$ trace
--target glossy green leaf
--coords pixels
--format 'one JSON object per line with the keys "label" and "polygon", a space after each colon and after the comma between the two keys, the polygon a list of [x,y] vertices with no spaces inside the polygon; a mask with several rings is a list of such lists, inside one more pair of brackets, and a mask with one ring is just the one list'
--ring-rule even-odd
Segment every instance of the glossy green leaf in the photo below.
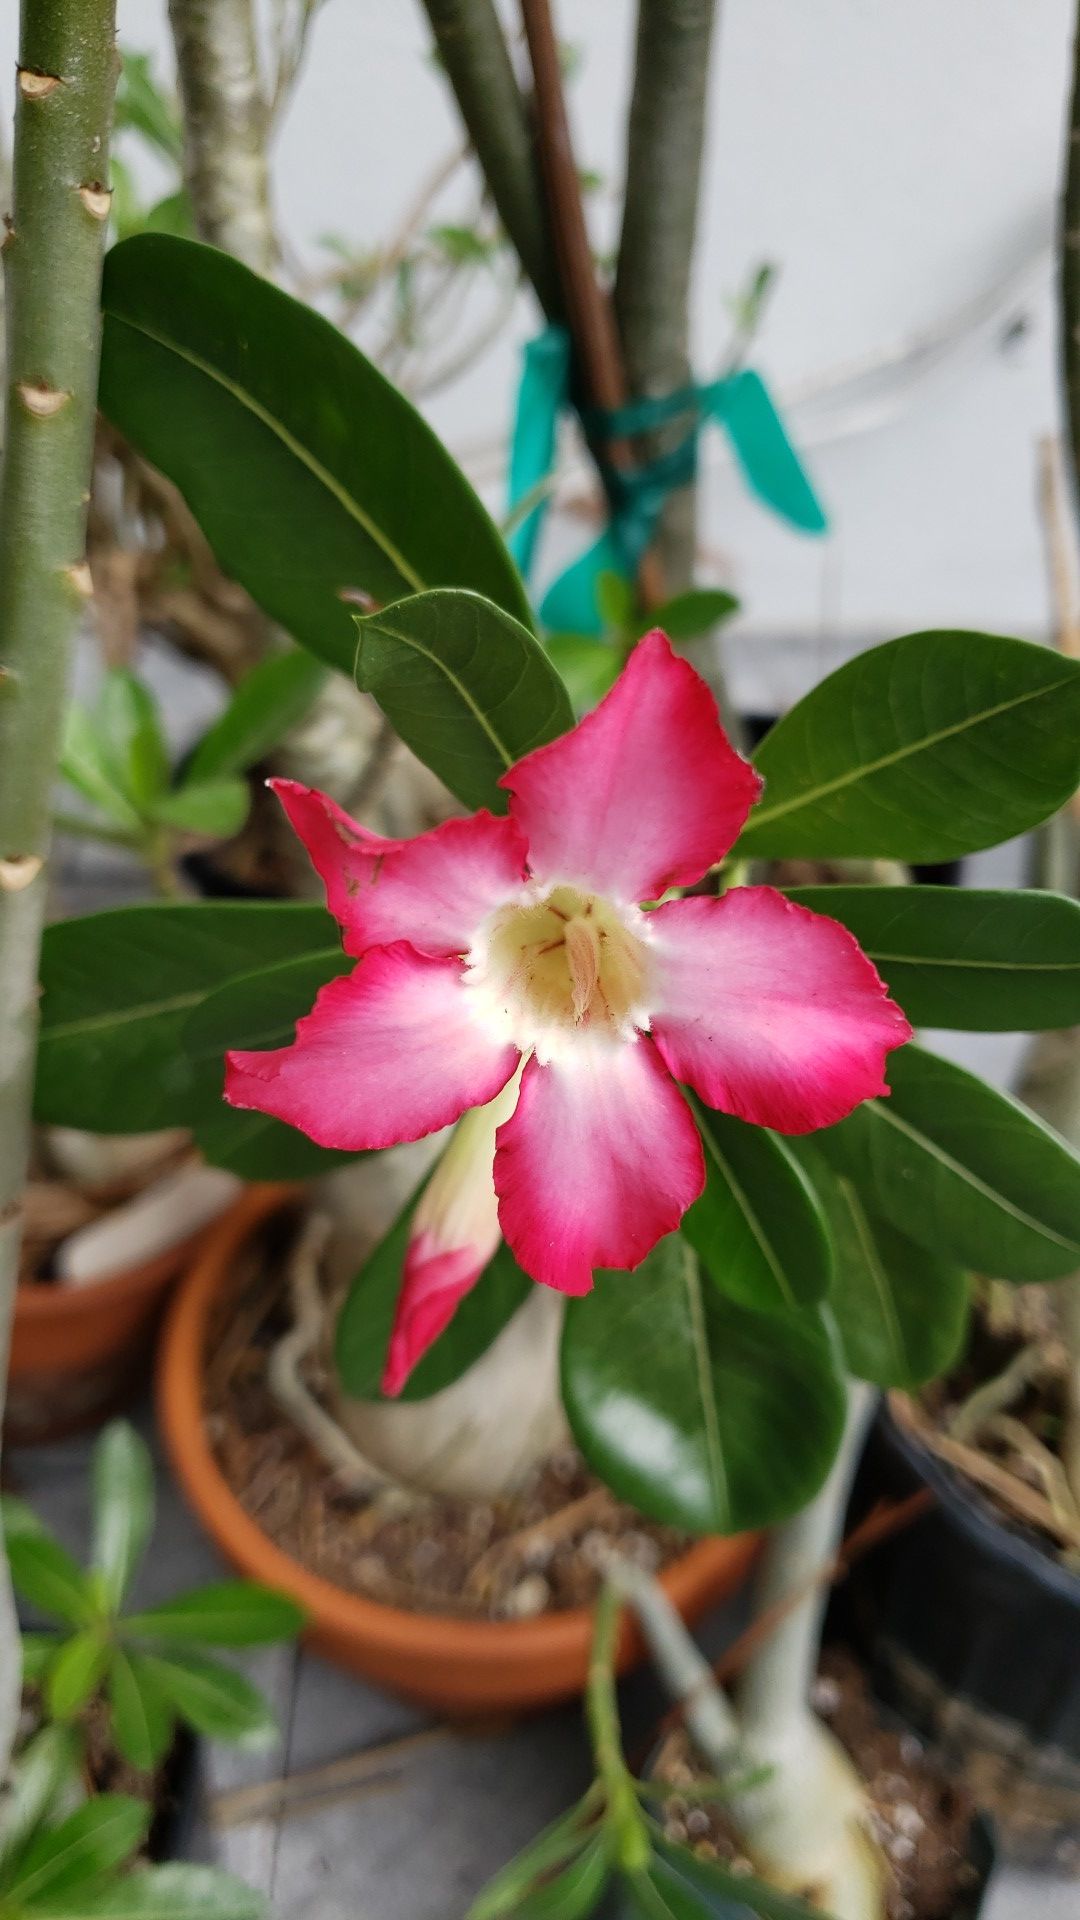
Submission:
{"label": "glossy green leaf", "polygon": [[38,1120],[104,1132],[138,1131],[190,1123],[200,1111],[198,1083],[181,1041],[185,1021],[197,1006],[228,981],[296,955],[341,954],[337,927],[322,908],[294,903],[234,902],[139,905],[56,923],[45,930],[41,962],[42,998],[35,1109]]}
{"label": "glossy green leaf", "polygon": [[0,1518],[3,1524],[4,1540],[12,1581],[18,1593],[34,1607],[51,1617],[77,1628],[92,1624],[94,1609],[88,1581],[70,1554],[21,1502],[5,1495],[0,1501]]}
{"label": "glossy green leaf", "polygon": [[140,828],[140,816],[120,785],[106,756],[104,743],[92,715],[80,703],[72,702],[66,710],[58,764],[60,776],[113,823],[135,836]]}
{"label": "glossy green leaf", "polygon": [[4,1890],[18,1909],[32,1906],[36,1912],[47,1901],[66,1896],[127,1861],[146,1837],[152,1810],[144,1801],[126,1795],[102,1794],[90,1799],[54,1827],[39,1830],[16,1862]]}
{"label": "glossy green leaf", "polygon": [[140,817],[147,815],[167,787],[170,773],[169,755],[154,695],[128,669],[112,668],[104,675],[92,717],[102,744],[102,753],[114,780]]}
{"label": "glossy green leaf", "polygon": [[185,782],[203,782],[245,772],[266,756],[308,713],[325,679],[325,669],[307,652],[291,649],[260,662],[240,680],[222,714],[197,743],[185,770]]}
{"label": "glossy green leaf", "polygon": [[82,1710],[95,1692],[107,1669],[109,1658],[108,1645],[99,1627],[83,1628],[63,1644],[50,1667],[45,1684],[46,1705],[51,1718],[62,1721],[70,1718]]}
{"label": "glossy green leaf", "polygon": [[833,1244],[833,1274],[828,1305],[840,1340],[847,1370],[856,1377],[884,1387],[912,1390],[945,1372],[961,1348],[966,1330],[970,1293],[969,1279],[963,1268],[918,1245],[882,1218],[870,1218],[851,1179],[834,1172],[809,1141],[797,1144],[826,1216]]}
{"label": "glossy green leaf", "polygon": [[816,886],[786,889],[788,897],[847,926],[854,933],[913,1024],[974,1031],[1026,1031],[1070,1025],[1080,1021],[1080,903],[1059,894],[1029,890],[987,890],[919,885],[910,887]]}
{"label": "glossy green leaf", "polygon": [[147,1445],[128,1422],[120,1420],[110,1423],[96,1440],[92,1461],[92,1479],[94,1534],[91,1563],[101,1580],[106,1603],[111,1612],[120,1607],[139,1565],[153,1529],[155,1507],[153,1466]]}
{"label": "glossy green leaf", "polygon": [[303,1610],[285,1596],[253,1581],[231,1580],[207,1585],[129,1617],[123,1622],[124,1634],[147,1638],[224,1647],[244,1647],[271,1643],[295,1637],[304,1623]]}
{"label": "glossy green leaf", "polygon": [[183,1048],[199,1090],[195,1136],[202,1153],[213,1164],[225,1167],[244,1178],[262,1180],[302,1180],[330,1170],[355,1156],[321,1148],[293,1127],[264,1114],[233,1109],[222,1100],[225,1054],[229,1049],[267,1050],[292,1043],[297,1021],[309,1013],[321,987],[331,979],[354,968],[357,962],[343,955],[334,930],[332,945],[323,951],[286,960],[234,978],[196,1006],[183,1028]]}
{"label": "glossy green leaf", "polygon": [[851,1180],[870,1212],[887,1220],[927,1250],[984,1273],[1022,1282],[1059,1278],[1080,1266],[1080,1159],[1055,1133],[1016,1102],[962,1069],[911,1044],[889,1057],[890,1098],[867,1102],[840,1125],[815,1134],[814,1141],[834,1169]]}
{"label": "glossy green leaf", "polygon": [[568,730],[574,719],[566,689],[544,650],[528,628],[476,593],[441,591],[416,596],[357,620],[356,683],[374,696],[403,740],[466,806],[505,812],[509,797],[496,783],[523,754]]}
{"label": "glossy green leaf", "polygon": [[759,1311],[790,1311],[823,1299],[829,1287],[830,1255],[828,1236],[811,1186],[785,1142],[775,1135],[694,1103],[705,1154],[707,1186],[683,1219],[681,1232],[697,1252],[707,1273],[731,1299]]}
{"label": "glossy green leaf", "polygon": [[821,1485],[842,1431],[844,1395],[828,1339],[814,1314],[759,1314],[737,1305],[704,1276],[689,1245],[678,1235],[665,1238],[634,1274],[600,1274],[593,1294],[568,1303],[562,1350],[563,1399],[574,1436],[591,1467],[621,1497],[656,1519],[695,1532],[731,1533],[773,1524],[800,1508]]}
{"label": "glossy green leaf", "polygon": [[67,1727],[45,1726],[32,1736],[12,1766],[9,1790],[0,1801],[0,1889],[5,1883],[7,1866],[54,1807],[59,1797],[78,1779],[81,1745],[76,1730]]}
{"label": "glossy green leaf", "polygon": [[250,788],[242,778],[223,778],[198,782],[190,781],[161,796],[150,809],[151,817],[157,822],[194,834],[225,838],[239,832],[247,817],[251,802]]}
{"label": "glossy green leaf", "polygon": [[608,1884],[610,1873],[609,1850],[605,1835],[598,1833],[551,1879],[525,1894],[511,1911],[521,1920],[587,1920],[598,1911],[598,1905]]}
{"label": "glossy green leaf", "polygon": [[173,1709],[157,1685],[140,1655],[116,1647],[110,1666],[108,1685],[112,1733],[121,1754],[131,1765],[144,1772],[150,1772],[162,1761],[172,1742],[175,1724]]}
{"label": "glossy green leaf", "polygon": [[163,235],[140,235],[115,246],[106,260],[102,299],[104,320],[100,389],[101,408],[134,447],[178,485],[226,573],[241,582],[269,615],[313,653],[351,676],[356,645],[350,609],[369,599],[379,605],[436,586],[460,586],[484,594],[528,624],[531,618],[523,586],[501,538],[464,476],[420,415],[330,322],[215,249]]}
{"label": "glossy green leaf", "polygon": [[721,1902],[719,1906],[707,1906],[704,1912],[723,1914],[725,1901],[734,1920],[735,1916],[754,1915],[760,1920],[819,1920],[819,1909],[812,1909],[797,1897],[784,1893],[753,1876],[730,1872],[719,1863],[700,1857],[689,1849],[660,1838],[656,1844],[656,1859],[669,1873],[707,1899]]}
{"label": "glossy green leaf", "polygon": [[546,638],[545,649],[567,690],[575,714],[583,714],[596,705],[613,684],[619,672],[620,658],[615,648],[599,638],[569,633],[555,633]]}
{"label": "glossy green leaf", "polygon": [[268,1705],[256,1688],[241,1673],[207,1656],[186,1649],[179,1651],[144,1653],[140,1656],[142,1671],[179,1716],[203,1735],[245,1747],[262,1747],[274,1742],[278,1730]]}
{"label": "glossy green leaf", "polygon": [[183,1862],[171,1862],[164,1865],[138,1870],[105,1887],[90,1888],[69,1903],[49,1902],[34,1910],[39,1920],[259,1920],[268,1911],[263,1896],[239,1880],[215,1867]]}
{"label": "glossy green leaf", "polygon": [[[354,1279],[339,1315],[335,1339],[335,1360],[340,1380],[348,1393],[358,1399],[377,1399],[399,1289],[411,1218],[422,1194],[424,1181]],[[427,1352],[407,1382],[400,1398],[406,1401],[426,1399],[451,1384],[479,1360],[528,1296],[532,1284],[503,1242],[476,1285],[459,1306],[447,1329]]]}
{"label": "glossy green leaf", "polygon": [[1062,807],[1080,782],[1080,666],[1048,648],[997,636],[962,632],[927,632],[901,638],[864,652],[824,679],[773,728],[754,757],[767,787],[739,842],[739,854],[756,857],[887,857],[916,862],[944,861],[993,845],[1030,829]]}

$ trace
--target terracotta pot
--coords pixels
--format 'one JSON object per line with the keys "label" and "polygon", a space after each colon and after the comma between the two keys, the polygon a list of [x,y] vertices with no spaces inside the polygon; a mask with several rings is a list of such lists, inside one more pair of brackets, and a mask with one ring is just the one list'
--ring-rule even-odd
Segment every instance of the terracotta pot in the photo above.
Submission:
{"label": "terracotta pot", "polygon": [[[281,1189],[254,1188],[211,1230],[196,1262],[173,1300],[161,1344],[158,1380],[159,1422],[169,1454],[188,1501],[224,1555],[242,1572],[292,1596],[308,1613],[307,1641],[335,1663],[406,1698],[459,1717],[537,1709],[581,1693],[585,1682],[592,1621],[588,1609],[565,1610],[526,1621],[469,1621],[402,1610],[361,1598],[311,1572],[276,1545],[246,1513],[220,1471],[205,1434],[202,1403],[203,1361],[209,1316],[247,1239],[282,1203]],[[739,1586],[755,1554],[756,1535],[702,1540],[663,1572],[663,1585],[685,1619],[693,1621]],[[628,1625],[619,1650],[620,1671],[644,1657],[642,1642]]]}
{"label": "terracotta pot", "polygon": [[167,1293],[179,1274],[189,1265],[203,1236],[201,1231],[151,1259],[88,1285],[66,1286],[47,1282],[19,1285],[16,1294],[4,1428],[5,1439],[11,1444],[24,1445],[56,1440],[97,1424],[123,1404],[145,1380],[149,1358]]}

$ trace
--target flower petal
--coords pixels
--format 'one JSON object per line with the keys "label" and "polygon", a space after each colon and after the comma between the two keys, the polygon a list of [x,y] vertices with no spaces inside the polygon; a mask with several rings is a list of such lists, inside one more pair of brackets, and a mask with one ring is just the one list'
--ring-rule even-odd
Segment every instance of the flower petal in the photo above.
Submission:
{"label": "flower petal", "polygon": [[910,1039],[912,1030],[852,934],[836,922],[789,901],[770,887],[737,888],[720,899],[695,898],[669,903],[649,915],[657,998],[650,1029],[673,1076],[689,1084],[708,1104],[750,1122],[795,1135],[837,1123],[866,1099],[889,1092],[883,1076],[887,1052]]}
{"label": "flower petal", "polygon": [[686,1102],[669,1077],[650,1039],[643,1037],[619,1046],[583,1046],[573,1061],[543,1066],[533,1057],[526,1065],[516,1111],[498,1131],[494,1173],[502,1231],[522,1268],[535,1279],[569,1295],[589,1292],[594,1267],[635,1268],[663,1235],[673,1231],[704,1185],[702,1145]]}
{"label": "flower petal", "polygon": [[464,1115],[425,1186],[414,1213],[381,1387],[384,1395],[397,1396],[420,1359],[448,1325],[459,1303],[477,1282],[502,1240],[492,1173],[496,1130],[512,1114],[518,1097],[517,1074],[491,1102]]}
{"label": "flower petal", "polygon": [[615,684],[597,708],[564,736],[531,752],[499,781],[512,792],[511,811],[528,841],[530,870],[538,881],[571,883],[626,903],[658,898],[668,886],[693,884],[732,846],[761,788],[760,776],[732,749],[721,726],[712,694],[690,664],[675,655],[665,635],[655,629],[638,644]]}
{"label": "flower petal", "polygon": [[405,941],[372,950],[350,976],[334,980],[320,991],[312,1012],[299,1022],[293,1045],[267,1052],[231,1052],[227,1057],[225,1097],[234,1106],[262,1111],[294,1125],[322,1146],[348,1150],[377,1149],[419,1138],[458,1119],[466,1109],[488,1103],[517,1069],[519,1057],[515,1048],[493,1042],[473,1020],[458,960],[423,956]]}
{"label": "flower petal", "polygon": [[405,938],[423,952],[438,954],[464,953],[477,927],[492,910],[520,890],[525,874],[526,846],[514,820],[481,811],[467,818],[455,818],[407,841],[386,839],[359,825],[328,796],[292,780],[278,779],[270,783],[325,885],[329,909],[344,930],[346,951],[359,957],[369,948]]}

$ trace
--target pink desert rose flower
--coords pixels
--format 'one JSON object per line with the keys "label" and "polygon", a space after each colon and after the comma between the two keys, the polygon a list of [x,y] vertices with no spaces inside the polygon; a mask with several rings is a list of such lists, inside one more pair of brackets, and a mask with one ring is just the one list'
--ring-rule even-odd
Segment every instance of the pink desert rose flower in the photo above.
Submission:
{"label": "pink desert rose flower", "polygon": [[641,908],[697,881],[732,848],[761,789],[760,776],[729,745],[707,685],[656,630],[638,644],[607,698],[564,736],[527,754],[503,776],[510,811],[453,819],[409,841],[389,841],[354,823],[329,797],[287,780],[273,784],[319,875],[357,969],[325,986],[288,1048],[228,1055],[226,1099],[286,1120],[326,1148],[382,1149],[460,1122],[414,1214],[383,1390],[395,1394],[505,1238],[526,1274],[569,1295],[588,1292],[595,1267],[634,1269],[703,1191],[703,1148],[680,1081],[714,1108],[791,1135],[835,1124],[866,1099],[886,1093],[884,1059],[912,1030],[848,930],[758,885]]}

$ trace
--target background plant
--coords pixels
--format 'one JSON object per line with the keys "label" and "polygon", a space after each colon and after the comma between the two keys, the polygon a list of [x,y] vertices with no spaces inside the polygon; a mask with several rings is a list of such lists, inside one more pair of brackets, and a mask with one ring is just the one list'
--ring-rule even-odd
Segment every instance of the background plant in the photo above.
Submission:
{"label": "background plant", "polygon": [[37,1611],[58,1623],[54,1629],[23,1634],[23,1679],[35,1688],[45,1719],[78,1730],[92,1713],[101,1719],[121,1756],[142,1772],[152,1772],[168,1754],[179,1723],[215,1739],[257,1745],[273,1740],[277,1729],[267,1703],[247,1679],[208,1650],[269,1644],[295,1635],[303,1617],[291,1601],[253,1582],[227,1581],[196,1589],[144,1610],[127,1611],[129,1592],[152,1536],[155,1504],[152,1460],[144,1442],[127,1422],[114,1422],[96,1440],[92,1460],[93,1536],[89,1566],[83,1570],[26,1505],[6,1495],[0,1505],[9,1564],[17,1591]]}

